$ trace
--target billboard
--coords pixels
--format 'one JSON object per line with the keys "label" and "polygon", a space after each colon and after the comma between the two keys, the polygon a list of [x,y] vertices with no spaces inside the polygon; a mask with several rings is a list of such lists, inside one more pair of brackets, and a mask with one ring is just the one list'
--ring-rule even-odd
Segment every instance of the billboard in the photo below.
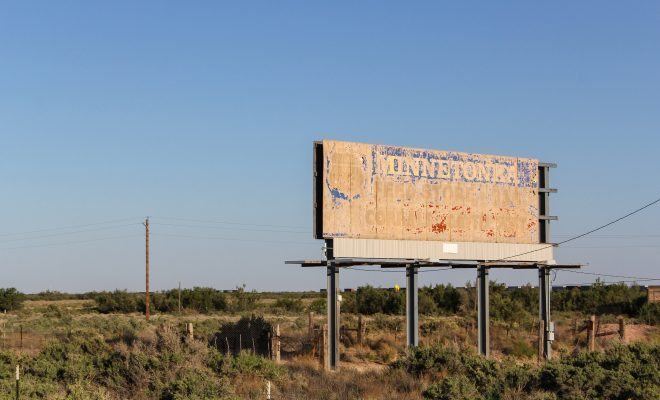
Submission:
{"label": "billboard", "polygon": [[533,159],[438,150],[430,150],[327,140],[314,143],[314,232],[316,238],[338,238],[461,242],[539,244],[539,195],[538,160]]}

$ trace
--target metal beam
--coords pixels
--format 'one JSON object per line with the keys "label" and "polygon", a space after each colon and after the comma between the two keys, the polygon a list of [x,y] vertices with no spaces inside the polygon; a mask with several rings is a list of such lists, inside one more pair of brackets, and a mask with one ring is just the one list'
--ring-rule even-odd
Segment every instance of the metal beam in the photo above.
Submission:
{"label": "metal beam", "polygon": [[328,349],[327,368],[333,370],[338,368],[339,360],[339,303],[338,299],[339,289],[339,268],[332,263],[330,263],[327,268],[327,305],[328,327]]}
{"label": "metal beam", "polygon": [[339,267],[334,263],[333,244],[332,239],[326,239],[325,244],[325,253],[327,261],[327,302],[328,334],[327,368],[331,370],[337,369],[339,365],[339,349],[340,327],[339,290]]}
{"label": "metal beam", "polygon": [[550,360],[552,356],[552,349],[551,345],[554,338],[554,325],[551,320],[550,305],[550,296],[551,292],[550,277],[550,269],[544,268],[539,268],[539,318],[543,323],[544,328],[540,339],[543,343],[543,359]]}
{"label": "metal beam", "polygon": [[406,291],[406,310],[407,342],[407,347],[415,347],[419,345],[419,325],[418,302],[418,267],[414,265],[406,265],[406,278],[407,282]]}
{"label": "metal beam", "polygon": [[477,268],[478,274],[477,280],[478,320],[478,345],[479,353],[488,358],[490,354],[489,338],[490,340],[489,329],[489,284],[488,267],[482,265]]}

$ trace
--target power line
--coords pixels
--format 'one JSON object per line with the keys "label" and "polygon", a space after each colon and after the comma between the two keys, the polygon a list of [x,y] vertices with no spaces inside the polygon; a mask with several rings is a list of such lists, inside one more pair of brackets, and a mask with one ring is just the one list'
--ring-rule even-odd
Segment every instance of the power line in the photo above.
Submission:
{"label": "power line", "polygon": [[262,243],[285,244],[296,244],[311,245],[320,246],[320,243],[301,242],[289,241],[274,241],[251,239],[245,239],[224,237],[212,236],[201,236],[187,235],[164,233],[160,232],[154,233],[152,231],[151,236],[165,236],[178,237],[198,239],[206,239],[217,240],[230,241],[251,242]]}
{"label": "power line", "polygon": [[9,250],[29,248],[49,247],[56,246],[76,244],[92,242],[96,241],[116,239],[125,238],[141,237],[144,235],[124,235],[120,236],[106,237],[97,238],[86,240],[75,241],[55,243],[44,244],[38,245],[32,245],[20,246],[12,247],[0,248],[0,250]]}
{"label": "power line", "polygon": [[218,226],[198,225],[182,224],[160,223],[152,223],[152,225],[168,226],[179,227],[198,228],[211,229],[230,230],[249,231],[266,232],[287,233],[305,234],[309,234],[312,232],[306,231],[279,230],[265,229],[257,229],[236,227],[232,226],[228,227]]}
{"label": "power line", "polygon": [[306,226],[280,225],[266,224],[247,223],[230,221],[207,220],[193,219],[184,218],[168,217],[161,217],[151,217],[153,218],[169,220],[194,222],[208,224],[217,224],[234,225],[245,226],[268,227],[284,228],[301,229],[310,229]]}
{"label": "power line", "polygon": [[366,269],[354,267],[346,267],[345,269],[358,271],[367,272],[389,273],[398,273],[405,272],[405,270],[384,269]]}
{"label": "power line", "polygon": [[441,267],[443,268],[427,269],[421,269],[417,272],[421,273],[434,272],[439,271],[454,270],[454,268],[450,267]]}
{"label": "power line", "polygon": [[595,284],[613,285],[617,284],[628,283],[649,282],[656,281],[660,281],[660,279],[651,279],[645,280],[641,279],[643,280],[631,280],[609,281],[604,281],[588,282],[576,283],[572,283],[560,284],[563,286],[592,286]]}
{"label": "power line", "polygon": [[592,249],[615,248],[656,248],[660,247],[660,244],[641,244],[639,245],[613,245],[591,246],[573,246],[561,247],[564,249]]}
{"label": "power line", "polygon": [[[392,273],[398,273],[405,272],[405,270],[391,268],[383,269],[366,269],[354,267],[346,267],[346,269],[367,272]],[[429,272],[449,270],[453,269],[450,267],[441,267],[443,268],[427,269],[419,269],[417,273],[425,272],[423,273]]]}
{"label": "power line", "polygon": [[495,261],[505,261],[505,260],[536,252],[540,251],[567,243],[578,239],[586,236],[603,229],[629,217],[646,209],[660,202],[660,198],[659,198],[625,215],[589,231],[559,242],[555,244],[553,244],[537,249],[506,257]]}
{"label": "power line", "polygon": [[649,280],[660,280],[660,278],[650,278],[631,276],[616,275],[597,273],[582,271],[572,270],[568,269],[556,268],[556,270],[562,271],[579,274],[596,276],[603,277],[623,278],[626,279]]}
{"label": "power line", "polygon": [[74,235],[80,233],[93,232],[112,229],[129,226],[138,225],[138,223],[133,223],[129,224],[125,224],[99,228],[83,230],[74,231],[70,232],[64,232],[51,234],[31,237],[0,240],[0,244],[1,243],[30,240],[46,238],[61,236],[70,235]]}
{"label": "power line", "polygon": [[[660,235],[656,234],[614,234],[610,235],[591,235],[591,238],[598,239],[613,239],[634,238],[656,238],[660,237]],[[560,237],[569,237],[574,236],[569,234],[563,235],[557,234],[553,236]]]}
{"label": "power line", "polygon": [[45,228],[37,230],[23,232],[13,233],[4,233],[0,234],[0,236],[18,236],[36,233],[38,233],[56,230],[62,230],[82,228],[92,226],[104,225],[127,221],[130,220],[136,220],[136,218],[123,218],[123,219],[101,222],[78,225],[58,227],[49,228]]}

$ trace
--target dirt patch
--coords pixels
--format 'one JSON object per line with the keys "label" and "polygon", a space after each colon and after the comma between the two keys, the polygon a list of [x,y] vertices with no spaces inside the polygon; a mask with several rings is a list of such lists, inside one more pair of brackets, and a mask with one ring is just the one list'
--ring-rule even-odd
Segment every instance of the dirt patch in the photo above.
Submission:
{"label": "dirt patch", "polygon": [[[631,325],[625,325],[625,341],[628,343],[632,343],[651,340],[650,339],[658,335],[658,331],[656,327],[642,324]],[[601,337],[603,339],[619,339],[619,333],[618,335],[619,325],[617,324],[601,324],[598,333],[607,332],[617,332],[614,334]]]}

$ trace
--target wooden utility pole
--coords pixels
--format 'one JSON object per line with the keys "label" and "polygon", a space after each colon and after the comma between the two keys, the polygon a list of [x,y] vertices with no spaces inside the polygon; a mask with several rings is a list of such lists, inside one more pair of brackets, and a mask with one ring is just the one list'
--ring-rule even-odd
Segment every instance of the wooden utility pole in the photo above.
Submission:
{"label": "wooden utility pole", "polygon": [[181,283],[179,280],[178,293],[178,309],[179,315],[181,312]]}
{"label": "wooden utility pole", "polygon": [[149,218],[147,217],[144,222],[145,230],[146,247],[145,248],[145,261],[146,283],[146,288],[145,293],[146,291],[145,302],[145,311],[146,321],[149,322],[150,312],[150,305],[149,282]]}

